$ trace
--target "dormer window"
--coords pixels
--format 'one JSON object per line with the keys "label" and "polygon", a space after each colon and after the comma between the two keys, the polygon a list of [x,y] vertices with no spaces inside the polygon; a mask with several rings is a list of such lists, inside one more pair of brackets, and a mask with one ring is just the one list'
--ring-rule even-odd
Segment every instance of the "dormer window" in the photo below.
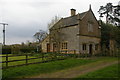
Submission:
{"label": "dormer window", "polygon": [[88,30],[89,32],[93,32],[93,24],[88,22]]}

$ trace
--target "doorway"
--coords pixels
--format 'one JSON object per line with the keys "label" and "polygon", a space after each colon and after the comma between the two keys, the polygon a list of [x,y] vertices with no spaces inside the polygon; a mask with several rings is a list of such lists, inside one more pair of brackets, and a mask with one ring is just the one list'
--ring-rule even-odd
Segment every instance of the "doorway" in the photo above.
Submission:
{"label": "doorway", "polygon": [[50,44],[47,44],[47,52],[50,52]]}
{"label": "doorway", "polygon": [[89,54],[93,55],[92,54],[92,44],[90,44],[89,47]]}

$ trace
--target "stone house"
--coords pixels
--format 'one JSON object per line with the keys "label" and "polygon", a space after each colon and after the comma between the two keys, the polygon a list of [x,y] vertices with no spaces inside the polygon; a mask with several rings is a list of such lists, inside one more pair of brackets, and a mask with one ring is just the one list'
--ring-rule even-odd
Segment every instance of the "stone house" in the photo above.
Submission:
{"label": "stone house", "polygon": [[[85,12],[76,14],[76,10],[75,9],[71,9],[71,16],[65,18],[61,18],[57,23],[50,28],[49,41],[50,42],[46,44],[47,48],[46,46],[46,52],[48,51],[53,52],[58,51],[62,52],[60,51],[66,51],[66,52],[70,50],[75,50],[77,54],[83,53],[87,53],[92,54],[99,53],[101,48],[100,45],[101,37],[100,39],[101,35],[101,27],[100,27],[98,22],[91,8],[91,5],[89,9],[89,10]],[[48,49],[50,50],[47,50]]]}
{"label": "stone house", "polygon": [[42,48],[42,52],[50,52],[50,48],[49,39],[49,35],[47,35],[45,39],[42,40],[41,44]]}

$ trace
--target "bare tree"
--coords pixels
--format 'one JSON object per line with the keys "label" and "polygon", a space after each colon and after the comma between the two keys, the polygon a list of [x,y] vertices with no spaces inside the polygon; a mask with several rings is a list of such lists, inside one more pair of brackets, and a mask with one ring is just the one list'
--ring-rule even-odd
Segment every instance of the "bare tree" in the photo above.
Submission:
{"label": "bare tree", "polygon": [[53,17],[53,18],[50,22],[49,24],[48,22],[48,29],[49,29],[61,19],[61,17],[57,16]]}
{"label": "bare tree", "polygon": [[60,51],[60,47],[61,35],[61,29],[59,28],[55,29],[50,31],[50,43],[53,43],[54,51],[57,52],[55,51]]}
{"label": "bare tree", "polygon": [[49,34],[50,38],[50,44],[53,45],[53,49],[54,47],[53,51],[56,51],[54,52],[59,51],[60,51],[60,39],[61,31],[59,22],[61,18],[62,17],[56,16],[55,17],[54,16],[50,22],[49,24],[48,22],[48,28],[50,32]]}
{"label": "bare tree", "polygon": [[40,43],[47,35],[47,32],[46,32],[42,30],[40,30],[40,31],[35,33],[34,36],[34,37],[36,40],[36,41]]}

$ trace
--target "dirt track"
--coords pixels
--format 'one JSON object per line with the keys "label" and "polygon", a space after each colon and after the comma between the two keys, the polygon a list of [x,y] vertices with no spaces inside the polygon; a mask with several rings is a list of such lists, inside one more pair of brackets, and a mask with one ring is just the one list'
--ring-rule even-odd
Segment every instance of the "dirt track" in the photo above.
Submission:
{"label": "dirt track", "polygon": [[72,68],[64,70],[61,70],[56,72],[44,74],[36,75],[38,76],[26,77],[29,78],[74,78],[83,74],[97,70],[111,65],[113,64],[117,64],[118,62],[119,61],[114,61],[110,62],[106,61],[97,61],[99,62],[90,63],[85,65],[79,66]]}

